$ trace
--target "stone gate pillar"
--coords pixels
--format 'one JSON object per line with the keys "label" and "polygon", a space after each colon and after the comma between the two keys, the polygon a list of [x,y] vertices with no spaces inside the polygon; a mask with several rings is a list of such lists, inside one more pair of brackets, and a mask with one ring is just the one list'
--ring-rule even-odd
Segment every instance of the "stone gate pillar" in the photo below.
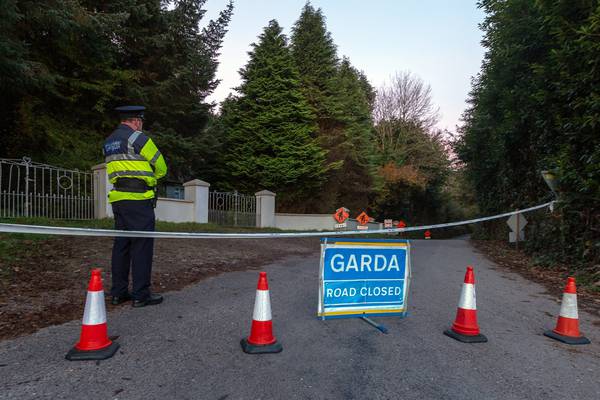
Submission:
{"label": "stone gate pillar", "polygon": [[256,199],[256,226],[260,228],[269,227],[276,227],[275,214],[275,200],[276,194],[267,190],[264,190],[259,192],[255,193]]}
{"label": "stone gate pillar", "polygon": [[183,183],[184,189],[184,200],[191,201],[194,203],[194,209],[193,222],[202,223],[208,223],[209,192],[210,183],[197,179]]}
{"label": "stone gate pillar", "polygon": [[98,219],[109,218],[113,218],[112,208],[108,200],[108,194],[113,187],[113,185],[109,182],[106,170],[106,165],[103,163],[92,167],[93,179],[94,212],[94,218]]}

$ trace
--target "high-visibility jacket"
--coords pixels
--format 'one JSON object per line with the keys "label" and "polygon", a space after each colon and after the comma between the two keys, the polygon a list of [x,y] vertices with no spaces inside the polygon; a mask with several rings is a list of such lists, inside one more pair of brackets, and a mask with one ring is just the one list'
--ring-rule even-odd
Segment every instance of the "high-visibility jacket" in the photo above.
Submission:
{"label": "high-visibility jacket", "polygon": [[[122,124],[105,140],[103,148],[109,181],[113,184],[120,178],[133,178],[143,180],[147,186],[152,188],[156,186],[158,180],[166,175],[167,167],[164,158],[152,140],[140,131],[136,131],[127,125]],[[152,199],[155,195],[154,190],[148,190],[142,193],[113,190],[109,191],[109,203],[124,200],[143,200]]]}

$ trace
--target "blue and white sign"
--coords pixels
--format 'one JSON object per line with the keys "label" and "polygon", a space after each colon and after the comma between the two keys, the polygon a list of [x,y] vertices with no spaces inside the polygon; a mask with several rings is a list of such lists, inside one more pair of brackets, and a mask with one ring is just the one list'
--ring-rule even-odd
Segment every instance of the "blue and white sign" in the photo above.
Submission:
{"label": "blue and white sign", "polygon": [[324,319],[371,316],[383,316],[398,315],[403,317],[406,313],[410,274],[410,246],[408,240],[326,238],[322,239],[321,250],[319,300],[318,316]]}

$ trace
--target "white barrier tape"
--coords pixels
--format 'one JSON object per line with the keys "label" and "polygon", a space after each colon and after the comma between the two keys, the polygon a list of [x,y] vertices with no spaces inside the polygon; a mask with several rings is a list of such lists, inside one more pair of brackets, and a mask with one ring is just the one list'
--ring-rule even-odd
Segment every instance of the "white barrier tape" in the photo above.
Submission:
{"label": "white barrier tape", "polygon": [[358,235],[418,231],[464,225],[502,218],[517,214],[525,213],[548,207],[555,202],[550,202],[520,210],[487,217],[449,223],[400,228],[392,228],[373,230],[305,232],[249,233],[207,233],[199,232],[195,233],[181,232],[158,232],[97,229],[43,226],[0,223],[0,233],[20,233],[37,234],[106,237],[134,237],[157,238],[218,239],[228,238],[232,239],[255,238],[315,237],[347,235]]}

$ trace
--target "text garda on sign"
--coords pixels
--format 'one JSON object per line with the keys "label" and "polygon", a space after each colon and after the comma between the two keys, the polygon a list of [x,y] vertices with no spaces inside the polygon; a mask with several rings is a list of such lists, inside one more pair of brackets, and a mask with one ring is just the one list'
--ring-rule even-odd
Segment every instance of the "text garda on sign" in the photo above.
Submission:
{"label": "text garda on sign", "polygon": [[398,315],[403,317],[406,313],[410,274],[410,246],[408,240],[374,239],[352,239],[328,238],[322,240],[321,249],[319,300],[318,316],[324,319],[371,316],[387,316]]}

